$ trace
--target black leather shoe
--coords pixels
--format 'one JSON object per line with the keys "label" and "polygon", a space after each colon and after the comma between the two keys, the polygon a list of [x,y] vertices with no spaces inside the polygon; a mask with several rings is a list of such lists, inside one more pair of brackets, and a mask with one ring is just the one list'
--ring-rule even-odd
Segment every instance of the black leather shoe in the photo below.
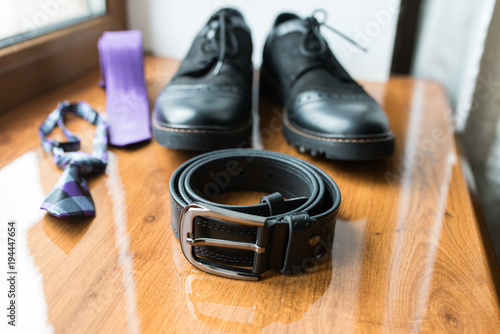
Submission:
{"label": "black leather shoe", "polygon": [[323,154],[329,159],[350,160],[363,160],[381,158],[393,154],[394,136],[389,127],[388,119],[379,105],[350,76],[337,60],[319,31],[323,23],[319,23],[314,16],[303,19],[292,13],[284,13],[278,16],[264,46],[263,62],[260,73],[260,94],[264,96],[284,104],[283,125],[284,136],[292,145],[298,147],[301,152],[309,151],[312,155]]}
{"label": "black leather shoe", "polygon": [[251,58],[252,54],[252,44],[250,31],[241,13],[234,9],[225,8],[220,10],[214,14],[196,37],[189,51],[176,74],[171,81],[158,96],[153,115],[153,132],[156,139],[161,145],[171,148],[204,151],[230,147],[245,146],[251,134],[251,96],[253,69]]}

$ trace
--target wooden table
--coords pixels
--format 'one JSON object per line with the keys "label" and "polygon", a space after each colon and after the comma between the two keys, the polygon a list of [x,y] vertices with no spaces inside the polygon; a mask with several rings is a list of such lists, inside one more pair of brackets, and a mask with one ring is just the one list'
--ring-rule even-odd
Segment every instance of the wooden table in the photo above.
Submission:
{"label": "wooden table", "polygon": [[[387,84],[365,83],[367,89],[386,109],[397,138],[395,155],[389,159],[372,162],[336,162],[301,154],[287,144],[280,131],[281,107],[260,101],[260,141],[265,148],[290,154],[314,163],[334,178],[342,191],[343,199],[331,255],[305,275],[285,276],[270,272],[259,282],[238,281],[212,276],[198,271],[185,260],[170,227],[168,183],[173,171],[195,153],[167,150],[153,141],[128,148],[111,148],[107,174],[89,178],[90,189],[97,206],[97,217],[84,219],[56,219],[37,208],[62,173],[41,149],[36,128],[60,100],[84,100],[104,111],[105,92],[96,86],[99,76],[97,70],[63,87],[30,101],[0,116],[0,208],[2,245],[1,268],[6,268],[5,241],[7,219],[17,219],[18,313],[18,328],[34,333],[53,330],[57,333],[121,333],[278,332],[314,333],[319,332],[500,332],[499,271],[483,222],[476,217],[461,167],[449,118],[449,106],[442,89],[437,83],[400,77],[391,78]],[[176,71],[178,61],[148,57],[146,70],[151,104],[162,87]],[[93,128],[82,120],[71,118],[68,125],[83,138],[83,150],[90,150]],[[259,200],[260,193],[220,196],[219,201],[241,204]]]}

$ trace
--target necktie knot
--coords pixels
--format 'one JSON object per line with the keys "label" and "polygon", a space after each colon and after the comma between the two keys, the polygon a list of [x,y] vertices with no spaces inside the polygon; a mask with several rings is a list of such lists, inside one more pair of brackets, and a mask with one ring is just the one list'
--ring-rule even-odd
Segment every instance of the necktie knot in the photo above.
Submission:
{"label": "necktie knot", "polygon": [[98,173],[104,171],[106,167],[106,162],[100,159],[96,158],[89,154],[84,152],[69,152],[64,154],[57,159],[56,163],[59,168],[63,170],[69,165],[78,167],[79,175],[84,176],[93,173]]}

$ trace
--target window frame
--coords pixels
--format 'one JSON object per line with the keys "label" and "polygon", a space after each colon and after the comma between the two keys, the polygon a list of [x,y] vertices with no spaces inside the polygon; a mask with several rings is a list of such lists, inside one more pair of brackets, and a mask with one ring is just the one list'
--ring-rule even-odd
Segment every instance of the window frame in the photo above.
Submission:
{"label": "window frame", "polygon": [[0,113],[82,74],[98,67],[99,63],[97,45],[98,39],[104,31],[117,30],[125,30],[127,25],[125,0],[106,0],[106,11],[104,15],[27,40],[0,49]]}

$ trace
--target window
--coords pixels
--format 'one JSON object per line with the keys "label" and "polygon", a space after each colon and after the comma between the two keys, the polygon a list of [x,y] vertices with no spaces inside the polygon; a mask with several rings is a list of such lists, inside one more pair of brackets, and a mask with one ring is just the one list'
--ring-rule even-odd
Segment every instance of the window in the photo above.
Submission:
{"label": "window", "polygon": [[105,0],[27,0],[20,1],[15,0],[2,0],[0,3],[0,47],[4,47],[10,45],[56,30],[100,16],[105,14],[106,5]]}
{"label": "window", "polygon": [[98,63],[97,41],[104,31],[126,29],[125,0],[0,0],[0,113],[24,101],[97,67]]}

